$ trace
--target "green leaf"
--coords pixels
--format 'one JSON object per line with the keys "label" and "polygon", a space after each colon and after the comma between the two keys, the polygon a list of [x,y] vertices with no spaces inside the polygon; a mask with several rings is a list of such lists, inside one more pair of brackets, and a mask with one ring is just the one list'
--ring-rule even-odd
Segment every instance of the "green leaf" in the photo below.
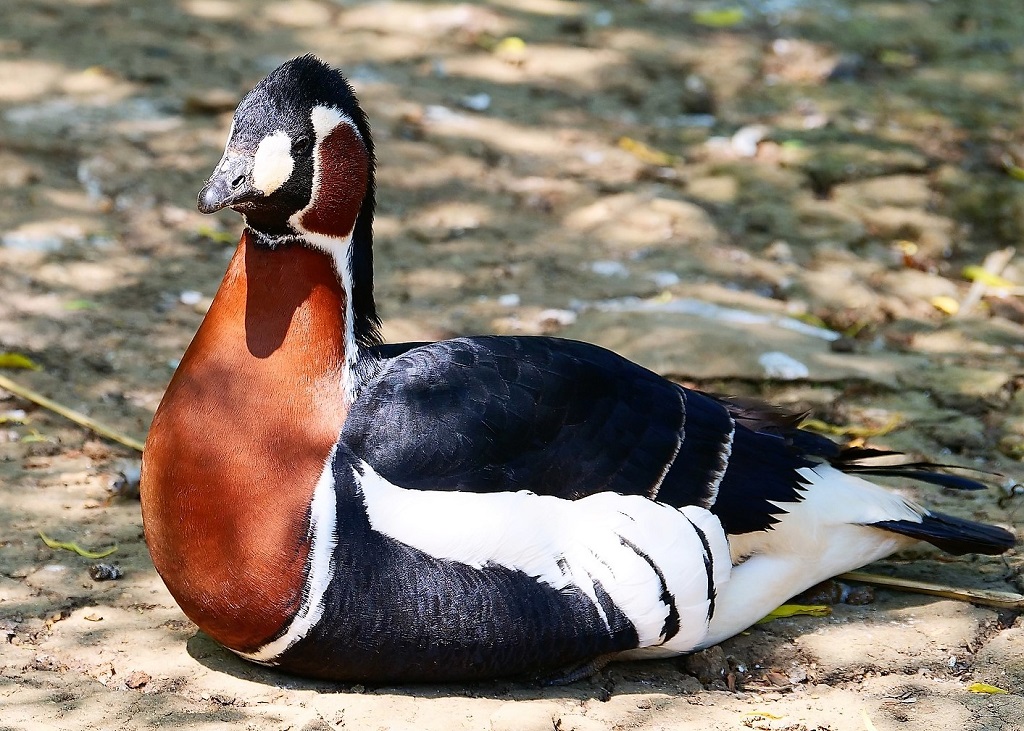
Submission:
{"label": "green leaf", "polygon": [[41,370],[42,367],[23,354],[14,352],[5,352],[0,354],[0,368],[36,370]]}
{"label": "green leaf", "polygon": [[102,559],[112,554],[118,549],[117,545],[102,551],[91,551],[81,548],[76,542],[66,542],[60,541],[50,538],[41,531],[38,531],[38,535],[49,548],[56,549],[68,550],[88,559]]}
{"label": "green leaf", "polygon": [[70,311],[77,311],[98,308],[98,304],[90,300],[84,299],[75,299],[69,301],[64,304],[64,309]]}
{"label": "green leaf", "polygon": [[733,7],[729,8],[713,10],[704,10],[698,11],[693,14],[693,18],[694,22],[705,27],[720,28],[725,28],[734,26],[742,22],[745,18],[745,14],[742,8]]}
{"label": "green leaf", "polygon": [[830,615],[832,611],[831,607],[824,605],[806,605],[784,604],[757,622],[759,624],[770,622],[778,619],[801,615],[821,617]]}
{"label": "green leaf", "polygon": [[968,686],[967,690],[972,693],[993,694],[1007,694],[1010,692],[996,686],[981,682],[975,682]]}

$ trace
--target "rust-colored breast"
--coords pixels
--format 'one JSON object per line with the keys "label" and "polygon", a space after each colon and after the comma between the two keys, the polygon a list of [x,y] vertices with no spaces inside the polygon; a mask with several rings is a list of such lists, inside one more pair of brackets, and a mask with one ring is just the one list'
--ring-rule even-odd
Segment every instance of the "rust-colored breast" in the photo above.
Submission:
{"label": "rust-colored breast", "polygon": [[143,457],[142,504],[146,538],[156,568],[185,613],[205,632],[233,650],[253,650],[279,632],[300,607],[308,550],[308,510],[314,488],[345,418],[341,367],[344,356],[344,294],[329,259],[321,253],[296,246],[271,251],[258,248],[244,235],[208,314],[182,360],[155,415]]}

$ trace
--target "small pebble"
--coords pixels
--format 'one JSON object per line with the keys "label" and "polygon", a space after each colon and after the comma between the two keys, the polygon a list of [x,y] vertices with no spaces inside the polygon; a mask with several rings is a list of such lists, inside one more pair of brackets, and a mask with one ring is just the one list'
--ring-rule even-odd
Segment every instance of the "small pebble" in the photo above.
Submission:
{"label": "small pebble", "polygon": [[646,278],[653,282],[659,287],[669,287],[679,283],[681,278],[675,273],[670,271],[657,271],[646,275]]}
{"label": "small pebble", "polygon": [[519,295],[514,293],[510,293],[499,296],[497,299],[498,304],[505,307],[514,307],[519,306],[521,299]]}
{"label": "small pebble", "polygon": [[461,106],[472,111],[482,112],[487,110],[491,104],[491,96],[485,92],[463,96],[460,101]]}
{"label": "small pebble", "polygon": [[538,315],[538,319],[541,323],[562,326],[567,326],[573,324],[577,319],[577,314],[570,310],[552,308],[541,311]]}
{"label": "small pebble", "polygon": [[89,574],[94,581],[100,581],[117,580],[123,577],[123,572],[120,567],[112,564],[102,563],[96,563],[89,567]]}
{"label": "small pebble", "polygon": [[108,487],[109,492],[118,497],[129,499],[139,499],[139,488],[141,473],[140,465],[134,464],[125,467],[114,476]]}
{"label": "small pebble", "polygon": [[765,377],[783,380],[796,380],[809,377],[809,369],[805,364],[786,354],[778,351],[772,351],[762,354],[757,360],[764,370]]}
{"label": "small pebble", "polygon": [[735,152],[744,157],[753,157],[757,154],[758,144],[767,136],[769,129],[763,125],[748,125],[738,130],[730,139],[730,144]]}
{"label": "small pebble", "polygon": [[150,682],[151,676],[147,673],[143,671],[134,671],[129,675],[125,681],[126,688],[134,689],[138,689],[143,687]]}
{"label": "small pebble", "polygon": [[627,277],[629,272],[626,266],[619,262],[610,260],[599,260],[591,263],[590,268],[595,274],[608,277]]}
{"label": "small pebble", "polygon": [[185,290],[179,296],[179,302],[188,306],[193,306],[197,304],[202,300],[203,296],[201,292],[193,290]]}

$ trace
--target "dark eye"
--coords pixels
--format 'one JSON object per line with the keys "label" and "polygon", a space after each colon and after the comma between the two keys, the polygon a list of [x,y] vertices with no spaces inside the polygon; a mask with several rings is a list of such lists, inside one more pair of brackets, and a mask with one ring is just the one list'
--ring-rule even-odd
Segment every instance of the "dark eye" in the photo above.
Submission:
{"label": "dark eye", "polygon": [[293,152],[297,155],[304,155],[308,154],[312,146],[312,140],[310,136],[306,135],[302,135],[297,138],[293,144]]}

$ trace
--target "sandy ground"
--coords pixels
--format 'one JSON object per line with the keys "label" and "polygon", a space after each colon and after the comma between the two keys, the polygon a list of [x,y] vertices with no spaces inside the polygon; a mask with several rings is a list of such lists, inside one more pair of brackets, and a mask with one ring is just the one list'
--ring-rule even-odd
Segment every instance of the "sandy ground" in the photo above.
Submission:
{"label": "sandy ground", "polygon": [[[665,0],[626,3],[508,0],[479,3],[176,0],[23,0],[3,6],[0,48],[0,351],[29,355],[42,369],[4,374],[141,438],[166,383],[213,294],[240,227],[236,216],[203,217],[194,211],[195,194],[218,158],[236,100],[259,78],[287,57],[312,50],[348,71],[373,122],[379,158],[378,297],[392,341],[484,332],[551,333],[599,342],[683,382],[790,403],[831,425],[873,430],[870,443],[1024,479],[1024,326],[1019,298],[989,296],[965,317],[952,319],[935,305],[967,296],[963,268],[1020,241],[1024,227],[1024,131],[1020,115],[1024,19],[1012,3],[778,1],[729,5]],[[378,688],[305,682],[244,664],[210,642],[177,609],[148,562],[137,501],[111,495],[110,482],[138,457],[0,390],[0,728],[464,729],[590,731],[601,729],[1024,729],[1024,627],[1016,613],[882,590],[871,605],[838,605],[830,617],[779,620],[690,660],[612,666],[590,681],[551,690],[504,682],[469,686]],[[1024,557],[950,559],[924,549],[875,565],[872,570],[968,587],[1021,591]],[[999,490],[966,496],[901,484],[898,488],[947,511],[1024,529],[1021,501]],[[119,581],[93,581],[88,559],[43,545],[37,530],[96,549],[116,544]],[[966,689],[977,680],[1010,692],[983,696]],[[1024,272],[1011,263],[1004,276],[1024,283]]]}

